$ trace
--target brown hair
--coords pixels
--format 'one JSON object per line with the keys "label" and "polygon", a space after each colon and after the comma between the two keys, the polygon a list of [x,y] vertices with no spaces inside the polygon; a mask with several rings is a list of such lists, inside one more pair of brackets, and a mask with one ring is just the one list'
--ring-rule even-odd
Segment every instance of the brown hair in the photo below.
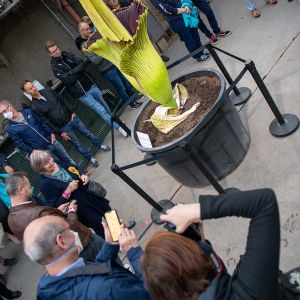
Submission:
{"label": "brown hair", "polygon": [[200,248],[196,242],[188,238],[174,233],[166,232],[158,232],[150,239],[145,248],[145,252],[141,260],[141,265],[145,281],[153,298],[157,300],[189,300],[196,299],[207,287],[216,275],[216,272],[212,263]]}
{"label": "brown hair", "polygon": [[21,84],[21,90],[25,91],[24,87],[28,82],[32,82],[32,81],[25,79],[27,80],[23,80],[23,82]]}
{"label": "brown hair", "polygon": [[58,46],[56,42],[54,41],[46,41],[44,46],[46,51],[49,53],[49,49],[55,46]]}

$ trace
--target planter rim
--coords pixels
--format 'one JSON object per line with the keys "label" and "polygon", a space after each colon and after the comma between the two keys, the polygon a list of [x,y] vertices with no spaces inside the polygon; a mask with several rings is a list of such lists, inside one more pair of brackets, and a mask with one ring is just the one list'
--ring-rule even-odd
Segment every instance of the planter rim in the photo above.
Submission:
{"label": "planter rim", "polygon": [[226,87],[226,83],[222,73],[215,69],[207,68],[195,71],[182,73],[171,82],[173,87],[182,77],[189,76],[190,78],[193,74],[206,73],[214,73],[219,78],[221,85],[219,94],[215,102],[210,111],[198,125],[191,129],[179,138],[167,144],[165,144],[159,147],[151,148],[147,148],[140,145],[136,132],[136,125],[142,113],[152,100],[148,100],[143,106],[142,110],[137,115],[133,124],[131,132],[132,132],[131,138],[133,142],[138,149],[143,152],[157,153],[167,151],[175,148],[179,146],[182,140],[186,139],[189,135],[193,136],[197,132],[203,128],[213,117],[221,104],[228,97],[222,97]]}

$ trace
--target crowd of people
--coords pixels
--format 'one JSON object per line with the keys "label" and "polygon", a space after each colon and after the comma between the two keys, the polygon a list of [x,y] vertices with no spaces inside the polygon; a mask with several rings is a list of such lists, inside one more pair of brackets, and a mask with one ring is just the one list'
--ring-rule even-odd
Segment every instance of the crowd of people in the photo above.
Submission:
{"label": "crowd of people", "polygon": [[[285,299],[284,294],[278,283],[280,238],[279,209],[274,191],[267,189],[229,193],[217,196],[200,195],[198,204],[178,204],[160,215],[161,221],[175,225],[174,232],[157,232],[150,238],[143,251],[134,231],[121,221],[119,238],[117,242],[113,240],[104,216],[111,208],[105,189],[95,182],[79,167],[55,136],[60,136],[74,145],[79,153],[91,162],[93,167],[98,167],[99,163],[88,148],[81,143],[77,135],[85,136],[100,151],[107,152],[111,149],[88,129],[74,111],[74,107],[59,94],[50,88],[38,89],[31,80],[25,79],[20,88],[33,98],[30,107],[18,110],[7,100],[0,101],[0,112],[8,122],[6,130],[18,148],[28,154],[32,169],[39,174],[39,189],[43,197],[35,193],[26,173],[13,170],[4,154],[0,154],[0,165],[7,174],[0,174],[0,221],[5,231],[23,244],[25,252],[31,260],[43,266],[46,271],[38,283],[37,300],[71,299],[176,300],[251,300]],[[78,36],[75,41],[76,48],[83,53],[86,60],[80,59],[71,52],[62,51],[56,41],[46,41],[45,50],[50,57],[53,74],[63,83],[73,97],[89,107],[107,123],[111,124],[111,112],[100,90],[86,70],[87,62],[95,64],[100,74],[118,89],[120,98],[134,110],[143,104],[137,100],[141,97],[117,68],[111,63],[98,55],[84,51],[91,36],[97,31],[89,18],[84,16],[78,26]],[[178,34],[190,53],[202,46],[198,30],[202,31],[213,45],[231,34],[231,30],[222,30],[208,1],[204,0],[185,1],[169,0],[152,0],[153,4],[164,14],[172,30]],[[251,219],[245,253],[241,258],[233,274],[229,275],[224,264],[204,235],[201,226],[203,220],[235,216]],[[22,297],[21,291],[12,291],[7,288],[5,278],[0,276],[0,298],[12,299]],[[107,0],[108,5],[115,14],[127,5],[117,0]],[[210,59],[210,53],[201,52],[193,56],[200,63]],[[0,264],[11,266],[17,263],[17,258],[4,258],[0,256]],[[247,6],[255,18],[259,13],[253,1],[246,0]],[[118,255],[120,251],[126,255],[133,270],[124,266]],[[126,138],[127,134],[116,122],[112,126]],[[207,16],[211,32],[200,17],[199,11]],[[199,234],[197,240],[187,235],[187,229]],[[157,49],[164,61],[170,60]],[[276,4],[277,0],[270,0],[268,4]]]}

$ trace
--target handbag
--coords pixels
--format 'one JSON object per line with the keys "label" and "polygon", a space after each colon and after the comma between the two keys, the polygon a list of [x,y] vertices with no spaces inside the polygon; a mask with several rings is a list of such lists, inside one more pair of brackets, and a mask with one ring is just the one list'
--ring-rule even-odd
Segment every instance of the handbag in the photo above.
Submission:
{"label": "handbag", "polygon": [[89,183],[88,188],[88,192],[96,196],[103,198],[105,198],[105,197],[107,193],[106,189],[99,183],[91,180]]}

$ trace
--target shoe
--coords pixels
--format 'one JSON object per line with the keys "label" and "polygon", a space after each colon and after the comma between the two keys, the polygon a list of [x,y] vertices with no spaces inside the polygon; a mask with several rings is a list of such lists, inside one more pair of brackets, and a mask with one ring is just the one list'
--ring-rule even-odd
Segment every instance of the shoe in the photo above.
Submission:
{"label": "shoe", "polygon": [[268,4],[273,5],[277,4],[277,0],[267,0],[266,3]]}
{"label": "shoe", "polygon": [[120,127],[117,129],[123,136],[124,137],[126,138],[128,135],[126,131],[121,127]]}
{"label": "shoe", "polygon": [[214,45],[219,43],[219,41],[215,35],[213,34],[209,37],[210,43],[210,44]]}
{"label": "shoe", "polygon": [[164,55],[161,55],[161,59],[165,62],[167,62],[171,59],[170,58]]}
{"label": "shoe", "polygon": [[4,259],[3,261],[3,265],[6,266],[11,266],[15,265],[18,261],[18,259],[16,258],[13,258],[9,259]]}
{"label": "shoe", "polygon": [[252,17],[257,18],[261,17],[260,16],[260,12],[256,9],[255,9],[252,11],[251,12]]}
{"label": "shoe", "polygon": [[98,160],[97,162],[96,158],[92,157],[90,160],[91,163],[94,168],[97,168],[99,165]]}
{"label": "shoe", "polygon": [[100,148],[101,151],[106,152],[110,151],[111,149],[108,145],[102,144]]}
{"label": "shoe", "polygon": [[211,55],[209,54],[204,54],[202,55],[196,59],[198,62],[205,62],[211,59]]}
{"label": "shoe", "polygon": [[4,275],[0,274],[0,283],[6,285],[7,285],[7,280]]}
{"label": "shoe", "polygon": [[135,101],[129,104],[132,109],[136,109],[143,105],[143,103],[141,102]]}
{"label": "shoe", "polygon": [[127,229],[131,229],[135,227],[136,223],[135,220],[132,220],[128,221],[126,225]]}
{"label": "shoe", "polygon": [[140,93],[137,93],[135,96],[135,100],[137,100],[143,98],[144,94]]}
{"label": "shoe", "polygon": [[233,33],[229,30],[225,31],[221,31],[217,34],[215,35],[218,37],[226,37],[232,34]]}
{"label": "shoe", "polygon": [[11,292],[9,296],[5,296],[6,299],[13,299],[21,297],[22,295],[21,291],[14,291],[12,292]]}

